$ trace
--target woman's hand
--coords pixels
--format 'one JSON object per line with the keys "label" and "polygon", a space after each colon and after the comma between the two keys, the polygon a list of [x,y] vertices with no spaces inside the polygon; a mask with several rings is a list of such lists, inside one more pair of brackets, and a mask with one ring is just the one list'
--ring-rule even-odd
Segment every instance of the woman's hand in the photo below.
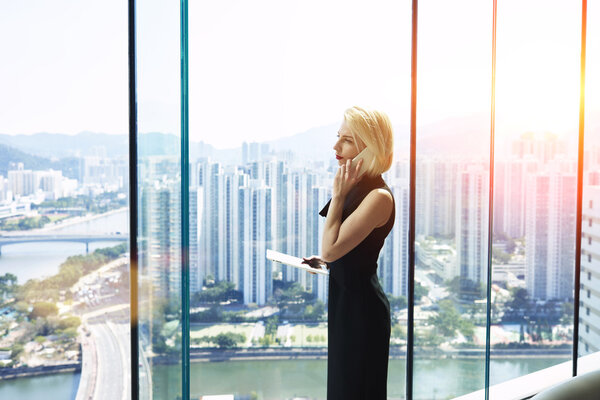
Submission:
{"label": "woman's hand", "polygon": [[[307,258],[303,257],[303,259],[302,263],[304,264],[308,264],[311,268],[321,269],[321,265],[325,264],[328,270],[329,266],[318,256],[314,255],[312,256]],[[308,271],[312,274],[316,274],[316,273]]]}
{"label": "woman's hand", "polygon": [[354,169],[351,164],[351,160],[347,160],[346,164],[341,165],[336,174],[334,179],[332,193],[333,191],[333,196],[338,196],[344,198],[352,188],[359,180],[357,175],[363,163],[363,159],[360,159]]}

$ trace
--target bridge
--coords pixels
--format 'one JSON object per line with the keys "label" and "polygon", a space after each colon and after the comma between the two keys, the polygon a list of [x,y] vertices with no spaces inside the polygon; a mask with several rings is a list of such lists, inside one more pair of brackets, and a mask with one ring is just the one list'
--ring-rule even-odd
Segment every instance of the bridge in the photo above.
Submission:
{"label": "bridge", "polygon": [[89,253],[89,243],[94,242],[99,242],[116,241],[120,242],[129,240],[128,235],[116,234],[98,234],[94,235],[33,235],[29,236],[23,235],[0,236],[0,256],[2,253],[2,247],[9,245],[23,243],[46,242],[68,242],[85,243],[86,247],[86,254]]}

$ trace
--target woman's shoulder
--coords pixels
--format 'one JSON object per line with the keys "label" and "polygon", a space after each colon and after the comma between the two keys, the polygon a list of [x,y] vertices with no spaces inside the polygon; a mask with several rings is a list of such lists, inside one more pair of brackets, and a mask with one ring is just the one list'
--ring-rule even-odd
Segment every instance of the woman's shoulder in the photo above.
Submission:
{"label": "woman's shoulder", "polygon": [[378,221],[376,227],[379,227],[385,224],[389,219],[394,209],[394,200],[391,192],[383,188],[374,188],[364,198],[360,205],[371,217]]}
{"label": "woman's shoulder", "polygon": [[390,189],[386,187],[381,187],[379,188],[375,188],[369,191],[363,200],[372,203],[377,206],[387,206],[388,204],[393,205],[393,196]]}

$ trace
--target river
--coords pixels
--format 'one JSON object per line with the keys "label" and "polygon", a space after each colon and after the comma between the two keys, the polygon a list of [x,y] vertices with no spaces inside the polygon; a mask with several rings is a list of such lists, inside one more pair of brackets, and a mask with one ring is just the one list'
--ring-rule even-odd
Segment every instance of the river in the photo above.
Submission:
{"label": "river", "polygon": [[[299,360],[257,361],[246,361],[214,362],[206,363],[191,363],[191,398],[197,398],[202,395],[229,394],[248,394],[255,392],[259,399],[283,399],[301,396],[317,399],[325,399],[326,387],[326,368],[327,364],[325,360]],[[484,380],[482,360],[464,359],[443,359],[439,360],[415,360],[415,399],[444,399],[482,389]],[[25,378],[0,382],[0,399],[55,400],[70,400],[75,398],[79,378],[79,374],[60,374],[52,376]],[[566,361],[564,358],[515,358],[491,360],[491,383],[497,383]],[[154,400],[173,400],[180,391],[180,379],[179,366],[158,366],[153,369]],[[388,386],[388,398],[401,399],[404,392],[405,360],[390,360]]]}
{"label": "river", "polygon": [[[30,279],[38,279],[57,274],[60,265],[69,256],[81,254],[85,254],[86,248],[85,243],[55,242],[35,242],[31,243],[24,243],[3,245],[0,258],[0,275],[9,272],[16,275],[19,285]],[[117,232],[127,235],[128,229],[128,221],[127,210],[120,210],[102,215],[84,219],[80,221],[50,230],[37,230],[31,234],[76,235],[111,234]],[[89,247],[90,253],[98,248],[113,246],[122,242],[112,242],[90,242]]]}

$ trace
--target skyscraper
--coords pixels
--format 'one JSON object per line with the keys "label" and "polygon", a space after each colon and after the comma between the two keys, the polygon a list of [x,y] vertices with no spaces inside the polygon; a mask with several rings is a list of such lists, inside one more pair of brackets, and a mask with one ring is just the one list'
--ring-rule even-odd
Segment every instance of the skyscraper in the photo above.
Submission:
{"label": "skyscraper", "polygon": [[[312,190],[312,201],[310,218],[312,218],[312,231],[311,235],[312,245],[312,254],[306,256],[322,254],[322,244],[321,239],[323,235],[323,231],[325,222],[325,218],[321,217],[318,213],[325,204],[330,196],[330,190],[322,186],[314,186]],[[329,277],[317,274],[313,276],[313,291],[318,299],[327,305],[328,299],[328,281]]]}
{"label": "skyscraper", "polygon": [[524,236],[525,232],[525,216],[526,212],[525,201],[526,194],[528,190],[527,181],[528,177],[536,172],[538,163],[530,157],[526,159],[512,159],[502,164],[504,175],[503,185],[501,188],[498,184],[495,186],[503,191],[503,224],[504,232],[513,238],[520,238]]}
{"label": "skyscraper", "polygon": [[406,280],[408,268],[408,200],[409,196],[408,179],[392,179],[391,188],[394,196],[395,204],[395,218],[394,227],[386,239],[378,261],[378,275],[385,293],[390,293],[394,296],[407,296],[407,291]]}
{"label": "skyscraper", "polygon": [[271,245],[271,188],[263,185],[260,182],[251,180],[249,188],[239,189],[249,192],[244,200],[249,201],[248,208],[250,214],[249,241],[245,242],[243,247],[244,251],[248,253],[248,258],[249,264],[244,266],[244,304],[255,303],[263,306],[272,295],[273,290],[272,283],[272,262],[266,259],[266,251]]}
{"label": "skyscraper", "polygon": [[456,207],[456,246],[458,271],[462,279],[468,279],[476,283],[487,283],[487,265],[488,201],[489,194],[488,189],[488,171],[479,165],[470,165],[458,174],[458,181]]}
{"label": "skyscraper", "polygon": [[579,315],[580,319],[579,330],[579,355],[586,355],[600,350],[600,186],[588,186],[583,188],[583,202],[581,254],[580,303]]}
{"label": "skyscraper", "polygon": [[574,175],[563,174],[557,170],[533,175],[528,179],[527,192],[526,219],[526,283],[529,294],[532,298],[541,300],[556,299],[567,299],[572,297],[572,287],[575,241],[575,220],[576,180]]}
{"label": "skyscraper", "polygon": [[453,235],[455,230],[456,191],[458,168],[458,163],[452,160],[444,159],[424,159],[419,163],[417,171],[416,206],[416,217],[417,233],[426,236],[440,236]]}

